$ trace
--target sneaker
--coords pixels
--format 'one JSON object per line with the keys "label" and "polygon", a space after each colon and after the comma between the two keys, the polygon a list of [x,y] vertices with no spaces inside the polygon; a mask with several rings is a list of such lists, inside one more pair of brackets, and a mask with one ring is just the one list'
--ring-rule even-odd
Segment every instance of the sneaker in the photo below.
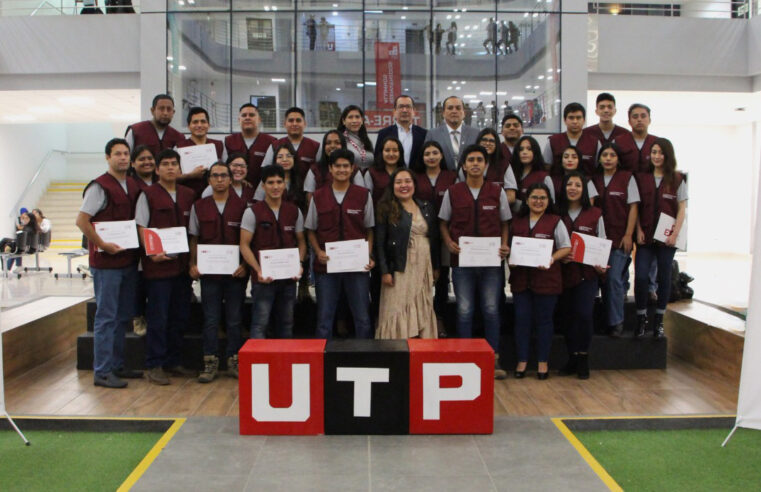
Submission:
{"label": "sneaker", "polygon": [[100,386],[110,388],[124,388],[127,386],[127,382],[121,379],[112,373],[108,373],[104,376],[94,374],[94,386]]}
{"label": "sneaker", "polygon": [[503,369],[499,363],[499,354],[495,354],[494,377],[495,380],[503,380],[507,378],[507,372]]}
{"label": "sneaker", "polygon": [[140,316],[133,318],[133,332],[136,334],[134,335],[143,336],[146,334],[147,329],[147,325],[146,320],[144,316]]}
{"label": "sneaker", "polygon": [[143,372],[138,370],[134,370],[122,368],[112,371],[116,376],[123,379],[139,379],[143,377]]}
{"label": "sneaker", "polygon": [[234,355],[227,358],[228,375],[234,378],[238,379],[238,355]]}
{"label": "sneaker", "polygon": [[169,385],[170,381],[167,375],[161,367],[151,368],[148,372],[148,380],[152,383],[158,385]]}
{"label": "sneaker", "polygon": [[200,383],[208,383],[212,381],[216,378],[218,372],[219,364],[219,358],[213,355],[209,355],[203,357],[204,363],[204,368],[197,378]]}

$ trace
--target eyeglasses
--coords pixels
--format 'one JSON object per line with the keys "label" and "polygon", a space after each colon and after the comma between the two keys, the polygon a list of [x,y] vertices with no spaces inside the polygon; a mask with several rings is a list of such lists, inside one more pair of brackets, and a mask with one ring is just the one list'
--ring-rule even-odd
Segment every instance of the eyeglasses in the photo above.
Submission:
{"label": "eyeglasses", "polygon": [[278,160],[286,160],[293,159],[294,156],[293,155],[289,153],[290,154],[278,154],[276,158]]}
{"label": "eyeglasses", "polygon": [[546,196],[530,196],[529,199],[535,201],[544,201],[548,200],[548,197]]}
{"label": "eyeglasses", "polygon": [[225,173],[213,173],[209,176],[213,179],[227,179],[231,176],[229,174]]}

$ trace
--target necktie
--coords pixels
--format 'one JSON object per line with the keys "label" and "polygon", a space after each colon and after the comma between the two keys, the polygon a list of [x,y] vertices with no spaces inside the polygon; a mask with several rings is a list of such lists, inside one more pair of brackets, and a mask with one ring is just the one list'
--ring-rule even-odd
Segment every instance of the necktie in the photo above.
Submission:
{"label": "necktie", "polygon": [[459,155],[460,150],[459,133],[458,131],[453,131],[451,132],[452,138],[452,144],[454,153],[457,158]]}

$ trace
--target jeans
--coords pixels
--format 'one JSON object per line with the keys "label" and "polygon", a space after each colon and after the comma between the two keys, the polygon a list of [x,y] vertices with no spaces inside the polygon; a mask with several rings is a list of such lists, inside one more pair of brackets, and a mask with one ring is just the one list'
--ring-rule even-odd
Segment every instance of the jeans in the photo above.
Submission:
{"label": "jeans", "polygon": [[[656,293],[658,288],[657,277],[657,273],[658,271],[656,259],[653,256],[651,263],[649,271],[649,292]],[[636,270],[636,264],[635,266],[635,272]]]}
{"label": "jeans", "polygon": [[561,315],[565,328],[566,342],[569,354],[588,353],[594,327],[594,305],[598,290],[598,278],[585,280],[573,287],[565,289],[559,300]]}
{"label": "jeans", "polygon": [[558,296],[537,294],[527,290],[513,295],[515,314],[515,330],[516,352],[518,362],[528,362],[532,325],[536,330],[536,336],[537,342],[536,346],[538,362],[547,362],[548,360],[554,332],[553,315]]}
{"label": "jeans", "polygon": [[147,332],[146,337],[146,368],[165,367],[173,367],[181,364],[181,357],[183,330],[189,318],[191,299],[191,282],[189,276],[184,273],[173,277],[158,279],[145,279],[146,290],[148,297],[146,309]]}
{"label": "jeans", "polygon": [[446,315],[446,308],[448,301],[450,277],[450,267],[446,266],[441,266],[438,280],[435,282],[434,293],[434,310],[438,319],[443,319]]}
{"label": "jeans", "polygon": [[127,267],[116,269],[91,268],[96,302],[96,311],[94,321],[94,358],[93,365],[95,375],[102,377],[115,370],[123,368],[124,362],[124,346],[126,325],[131,324],[133,300],[137,278],[136,264]]}
{"label": "jeans", "polygon": [[478,292],[483,322],[485,338],[494,351],[498,352],[501,329],[500,310],[501,290],[504,290],[504,275],[502,267],[452,267],[452,276],[456,298],[457,316],[457,337],[462,338],[471,338],[476,296]]}
{"label": "jeans", "polygon": [[606,310],[607,322],[609,326],[614,326],[623,323],[624,319],[624,306],[626,291],[625,286],[624,273],[628,272],[628,268],[630,261],[630,255],[624,252],[624,250],[619,248],[612,248],[608,264],[609,264],[606,281],[602,289],[603,301]]}
{"label": "jeans", "polygon": [[332,273],[316,273],[315,281],[317,301],[317,326],[316,337],[328,339],[332,338],[333,325],[339,300],[343,291],[353,316],[356,338],[371,338],[371,325],[369,313],[369,274],[365,272]]}
{"label": "jeans", "polygon": [[145,280],[138,271],[136,286],[136,290],[134,298],[134,313],[133,317],[141,316],[145,316],[145,311],[147,295],[146,294]]}
{"label": "jeans", "polygon": [[276,280],[269,284],[253,283],[251,291],[252,303],[252,313],[250,331],[250,338],[263,339],[273,310],[275,315],[275,334],[277,338],[293,338],[294,312],[297,290],[297,284],[295,280],[284,279]]}
{"label": "jeans", "polygon": [[203,332],[203,354],[217,356],[219,352],[218,343],[218,328],[221,324],[223,305],[225,316],[225,326],[227,338],[226,357],[237,354],[241,344],[242,312],[245,295],[246,279],[241,279],[229,277],[202,276],[200,281],[201,287],[201,303],[204,315]]}
{"label": "jeans", "polygon": [[652,262],[655,261],[657,265],[657,298],[656,314],[664,314],[670,297],[672,264],[676,248],[658,244],[639,246],[635,262],[635,300],[638,314],[646,314],[648,295],[649,276]]}

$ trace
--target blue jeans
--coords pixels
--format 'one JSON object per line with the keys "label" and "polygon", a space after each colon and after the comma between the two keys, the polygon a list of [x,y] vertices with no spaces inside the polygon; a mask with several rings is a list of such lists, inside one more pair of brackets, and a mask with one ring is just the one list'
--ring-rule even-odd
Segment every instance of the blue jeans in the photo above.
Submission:
{"label": "blue jeans", "polygon": [[476,294],[478,293],[484,329],[485,339],[496,353],[499,348],[499,340],[501,331],[500,308],[501,290],[504,290],[504,274],[501,267],[452,267],[452,277],[456,299],[457,315],[457,337],[462,338],[472,338],[472,331]]}
{"label": "blue jeans", "polygon": [[630,255],[624,252],[624,250],[619,248],[612,248],[608,264],[610,268],[608,269],[606,280],[602,290],[604,307],[605,305],[608,326],[614,326],[623,323],[624,319],[624,305],[626,292],[624,274],[628,272],[628,266],[630,262]]}
{"label": "blue jeans", "polygon": [[266,338],[266,331],[273,309],[275,317],[275,333],[277,338],[293,338],[294,312],[297,289],[296,281],[287,279],[276,280],[269,284],[253,283],[251,291],[252,303],[252,313],[250,331],[250,337],[260,339]]}
{"label": "blue jeans", "polygon": [[658,244],[644,246],[639,246],[635,260],[635,300],[638,314],[646,314],[647,307],[649,278],[653,261],[657,266],[657,297],[656,314],[664,314],[670,297],[672,264],[676,248]]}
{"label": "blue jeans", "polygon": [[588,352],[594,328],[594,306],[599,286],[597,278],[583,280],[579,285],[565,289],[560,299],[561,317],[565,326],[566,343],[570,354]]}
{"label": "blue jeans", "polygon": [[212,355],[217,356],[219,352],[218,343],[218,328],[221,323],[223,306],[225,314],[225,325],[227,338],[226,357],[237,354],[241,344],[242,312],[245,295],[245,279],[226,277],[206,276],[201,278],[201,302],[204,314],[203,335],[203,349],[204,355]]}
{"label": "blue jeans", "polygon": [[158,279],[145,279],[146,290],[148,298],[146,306],[146,320],[147,324],[146,343],[146,368],[165,367],[173,367],[181,364],[181,357],[183,330],[188,323],[191,300],[191,281],[188,275],[184,273],[173,277]]}
{"label": "blue jeans", "polygon": [[350,272],[346,273],[316,273],[315,283],[317,302],[317,324],[316,337],[328,339],[332,338],[333,325],[341,293],[344,292],[348,304],[352,312],[354,322],[356,338],[371,338],[371,325],[369,313],[369,274],[365,272]]}
{"label": "blue jeans", "polygon": [[536,345],[538,362],[547,362],[548,360],[554,332],[553,318],[554,310],[558,296],[537,294],[528,290],[513,295],[515,314],[515,330],[516,352],[518,362],[528,362],[532,325],[536,330]]}
{"label": "blue jeans", "polygon": [[138,274],[134,264],[127,267],[116,269],[91,268],[96,302],[96,311],[94,321],[94,358],[93,365],[95,375],[102,377],[115,370],[123,368],[124,362],[124,346],[126,325],[131,324],[133,301]]}

